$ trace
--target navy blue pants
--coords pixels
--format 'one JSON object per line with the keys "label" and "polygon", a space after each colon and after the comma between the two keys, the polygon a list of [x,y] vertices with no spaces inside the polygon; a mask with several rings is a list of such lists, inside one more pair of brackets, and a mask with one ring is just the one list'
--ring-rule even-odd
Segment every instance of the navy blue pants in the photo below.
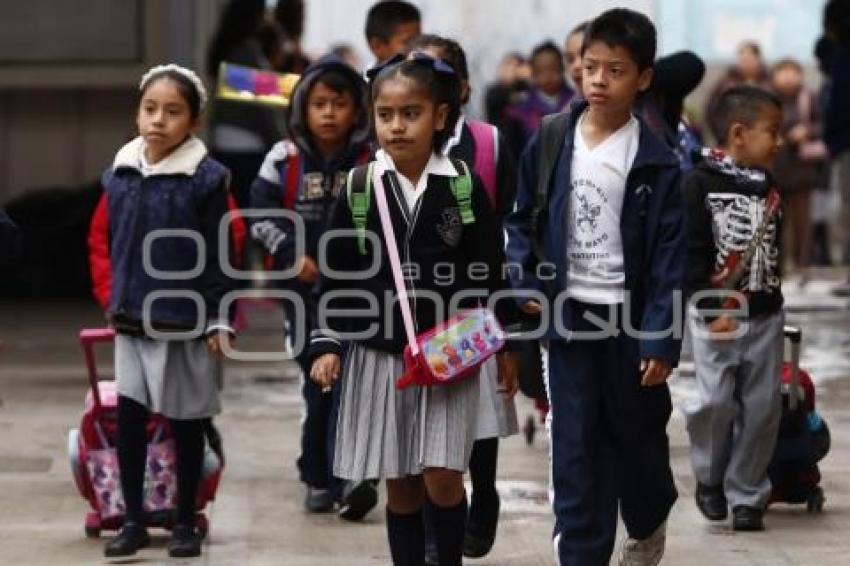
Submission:
{"label": "navy blue pants", "polygon": [[[550,341],[548,349],[548,368],[551,411],[552,481],[554,490],[555,546],[560,566],[608,565],[616,535],[618,503],[629,537],[645,539],[666,519],[677,495],[669,462],[669,449],[666,426],[671,413],[671,398],[667,386],[645,388],[640,386],[638,343],[620,331],[619,336],[588,340]],[[571,301],[573,316],[572,330],[598,330],[582,316],[587,310],[608,318],[608,306],[591,306]]]}
{"label": "navy blue pants", "polygon": [[[302,396],[305,402],[305,411],[301,428],[301,453],[297,460],[300,480],[307,485],[319,489],[330,489],[336,499],[341,498],[344,482],[333,476],[333,469],[336,429],[340,399],[341,386],[339,380],[335,381],[332,390],[324,394],[321,387],[310,378],[311,363],[306,347],[295,358],[302,371]],[[305,335],[309,339],[309,328]]]}

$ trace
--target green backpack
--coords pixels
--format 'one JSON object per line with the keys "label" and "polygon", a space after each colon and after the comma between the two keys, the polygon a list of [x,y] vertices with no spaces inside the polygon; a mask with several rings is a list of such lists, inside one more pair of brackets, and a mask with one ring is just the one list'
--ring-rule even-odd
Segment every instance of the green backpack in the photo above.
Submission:
{"label": "green backpack", "polygon": [[[369,163],[367,167],[358,167],[349,171],[348,180],[346,185],[347,199],[357,237],[359,253],[366,255],[366,231],[367,215],[371,205],[372,181],[375,161]],[[471,174],[465,162],[455,159],[451,159],[457,171],[462,171],[462,175],[451,178],[450,183],[451,190],[458,204],[461,220],[464,225],[474,223],[475,219],[472,206],[472,192],[473,184]]]}

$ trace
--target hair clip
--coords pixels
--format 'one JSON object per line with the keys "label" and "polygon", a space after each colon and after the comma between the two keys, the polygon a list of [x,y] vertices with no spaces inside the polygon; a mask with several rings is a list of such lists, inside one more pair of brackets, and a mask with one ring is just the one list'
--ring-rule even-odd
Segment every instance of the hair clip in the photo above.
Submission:
{"label": "hair clip", "polygon": [[377,64],[366,71],[366,77],[371,83],[384,69],[397,64],[405,60],[404,54],[397,54],[392,57],[384,61]]}
{"label": "hair clip", "polygon": [[414,51],[410,53],[409,58],[413,62],[424,65],[441,74],[454,75],[456,74],[454,69],[442,59],[432,57],[424,52],[418,51]]}

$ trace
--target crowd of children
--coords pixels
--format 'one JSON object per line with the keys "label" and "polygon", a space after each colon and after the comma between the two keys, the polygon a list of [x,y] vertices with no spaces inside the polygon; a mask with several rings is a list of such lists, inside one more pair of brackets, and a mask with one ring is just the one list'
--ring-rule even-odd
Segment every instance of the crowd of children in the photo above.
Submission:
{"label": "crowd of children", "polygon": [[[462,110],[472,94],[465,51],[455,40],[421,32],[420,12],[402,0],[383,0],[370,9],[364,31],[377,63],[364,78],[335,53],[302,68],[280,134],[269,149],[248,125],[238,106],[221,105],[213,130],[214,147],[233,164],[233,172],[211,157],[195,132],[208,95],[199,76],[176,64],[152,68],[141,80],[136,120],[140,136],[121,148],[103,178],[105,192],[93,240],[109,273],[100,299],[117,334],[118,452],[126,510],[125,526],[105,547],[107,557],[129,556],[149,543],[142,503],[148,414],[167,416],[176,442],[177,512],[169,556],[198,556],[202,550],[194,509],[205,439],[220,408],[221,360],[234,334],[224,296],[238,284],[225,275],[221,220],[232,206],[232,191],[248,213],[249,234],[269,270],[294,274],[275,282],[301,299],[304,311],[283,304],[296,345],[306,409],[297,466],[308,512],[336,511],[347,520],[361,520],[377,503],[378,481],[386,481],[386,537],[394,565],[453,565],[488,554],[495,542],[500,504],[496,483],[499,439],[515,434],[520,344],[514,339],[466,379],[430,386],[399,387],[399,379],[416,368],[410,332],[425,333],[465,309],[489,306],[505,330],[528,318],[544,326],[540,345],[548,397],[555,555],[559,565],[609,564],[620,516],[628,533],[619,555],[620,565],[657,565],[664,553],[668,515],[677,497],[666,430],[672,407],[667,380],[678,363],[684,324],[692,334],[699,397],[687,410],[697,507],[709,520],[724,520],[731,506],[735,530],[761,530],[771,488],[767,473],[781,414],[779,371],[783,330],[779,229],[783,197],[795,201],[815,182],[803,165],[818,165],[804,150],[820,131],[817,103],[801,86],[799,64],[785,60],[768,75],[752,45],[741,49],[746,71],[720,90],[710,109],[717,149],[683,152],[682,100],[698,83],[705,68],[693,54],[675,54],[656,65],[656,29],[644,14],[615,8],[569,31],[563,49],[544,42],[531,55],[531,88],[505,107],[498,127],[469,118]],[[259,67],[269,62],[256,38],[261,3],[243,3],[247,24],[239,34],[222,28],[210,58],[210,72],[235,52],[252,54]],[[795,224],[796,261],[806,264],[803,229]],[[799,175],[773,176],[776,159]],[[468,501],[463,479],[468,471],[473,488]],[[180,278],[162,277],[158,270],[180,272]],[[771,77],[777,94],[764,89]]]}

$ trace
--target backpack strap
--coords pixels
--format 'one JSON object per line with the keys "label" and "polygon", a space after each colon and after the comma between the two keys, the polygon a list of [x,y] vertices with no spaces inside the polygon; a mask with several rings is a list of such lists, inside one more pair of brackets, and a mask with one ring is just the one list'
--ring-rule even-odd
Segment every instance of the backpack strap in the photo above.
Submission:
{"label": "backpack strap", "polygon": [[540,231],[540,222],[548,203],[548,191],[554,167],[565,140],[566,132],[569,126],[570,115],[569,111],[544,117],[539,131],[537,171],[537,183],[534,194],[534,204],[531,215],[531,234],[535,252],[540,262],[544,260]]}
{"label": "backpack strap", "polygon": [[468,167],[465,162],[455,159],[451,159],[452,163],[460,175],[450,179],[450,184],[451,190],[458,204],[462,222],[462,224],[470,224],[475,222],[475,218],[472,203],[472,196],[473,184],[471,175]]}
{"label": "backpack strap", "polygon": [[354,168],[349,171],[346,188],[348,204],[352,215],[352,219],[357,237],[358,249],[361,255],[366,255],[366,224],[368,211],[371,203],[372,174],[375,162],[370,162],[367,167],[361,166]]}
{"label": "backpack strap", "polygon": [[490,201],[494,208],[498,208],[497,197],[497,165],[498,131],[496,127],[484,122],[476,120],[467,120],[468,125],[475,144],[475,160],[473,168],[481,179]]}
{"label": "backpack strap", "polygon": [[284,191],[283,200],[284,208],[288,210],[293,210],[298,194],[300,186],[300,182],[302,177],[300,152],[296,151],[289,154],[286,160],[286,167],[284,179]]}

